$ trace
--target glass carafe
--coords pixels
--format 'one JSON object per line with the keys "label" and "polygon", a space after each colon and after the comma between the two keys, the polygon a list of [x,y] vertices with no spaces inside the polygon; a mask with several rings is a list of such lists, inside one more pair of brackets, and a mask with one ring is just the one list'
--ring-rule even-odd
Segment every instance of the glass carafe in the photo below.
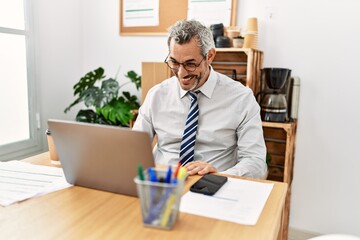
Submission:
{"label": "glass carafe", "polygon": [[266,121],[279,122],[286,122],[288,119],[287,106],[287,102],[285,94],[273,93],[271,94],[265,94],[261,102],[261,114],[262,120]]}

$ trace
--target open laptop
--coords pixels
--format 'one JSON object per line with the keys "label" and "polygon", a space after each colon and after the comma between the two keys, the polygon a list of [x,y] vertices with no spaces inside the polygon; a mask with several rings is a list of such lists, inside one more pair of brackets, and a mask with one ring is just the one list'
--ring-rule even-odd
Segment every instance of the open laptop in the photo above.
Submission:
{"label": "open laptop", "polygon": [[144,169],[155,165],[152,153],[150,137],[146,132],[132,131],[131,129],[104,125],[49,119],[48,122],[49,129],[53,138],[66,179],[70,184],[127,195],[137,196],[136,186],[134,182],[134,178],[138,173],[137,169],[138,163],[142,165]]}

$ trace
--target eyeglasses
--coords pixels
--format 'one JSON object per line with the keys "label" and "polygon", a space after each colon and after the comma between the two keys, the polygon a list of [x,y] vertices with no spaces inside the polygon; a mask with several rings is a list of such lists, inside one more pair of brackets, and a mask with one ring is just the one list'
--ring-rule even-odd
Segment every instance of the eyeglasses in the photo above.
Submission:
{"label": "eyeglasses", "polygon": [[164,61],[167,65],[167,66],[173,70],[177,70],[181,67],[179,66],[182,65],[186,71],[191,72],[195,71],[197,67],[199,67],[206,56],[204,56],[200,62],[200,63],[197,64],[193,62],[186,62],[180,63],[174,60],[166,58]]}

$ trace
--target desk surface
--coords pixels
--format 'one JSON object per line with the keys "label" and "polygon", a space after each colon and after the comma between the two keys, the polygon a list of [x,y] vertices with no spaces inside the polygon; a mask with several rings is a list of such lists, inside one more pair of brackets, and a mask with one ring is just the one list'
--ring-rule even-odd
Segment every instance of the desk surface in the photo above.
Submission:
{"label": "desk surface", "polygon": [[[5,207],[0,207],[0,239],[7,239],[170,239],[174,240],[179,239],[250,239],[254,240],[277,239],[281,223],[281,218],[287,190],[287,184],[274,181],[274,186],[257,224],[253,227],[189,214],[180,212],[179,219],[172,230],[163,230],[143,227],[139,203],[137,198],[91,189],[76,186],[31,199]],[[49,159],[49,153],[44,153],[24,160],[31,163],[53,166]],[[186,183],[187,190],[200,176],[190,176]]]}

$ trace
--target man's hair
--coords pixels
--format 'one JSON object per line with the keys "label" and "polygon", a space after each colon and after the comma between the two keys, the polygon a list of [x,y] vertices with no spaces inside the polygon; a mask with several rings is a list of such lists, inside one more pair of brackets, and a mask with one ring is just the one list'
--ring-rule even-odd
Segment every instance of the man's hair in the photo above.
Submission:
{"label": "man's hair", "polygon": [[196,40],[200,49],[202,55],[205,56],[211,48],[215,48],[213,36],[211,30],[202,24],[198,21],[194,20],[180,20],[175,23],[169,30],[168,39],[168,47],[170,47],[170,43],[172,38],[178,44],[182,45],[190,42],[193,37]]}

